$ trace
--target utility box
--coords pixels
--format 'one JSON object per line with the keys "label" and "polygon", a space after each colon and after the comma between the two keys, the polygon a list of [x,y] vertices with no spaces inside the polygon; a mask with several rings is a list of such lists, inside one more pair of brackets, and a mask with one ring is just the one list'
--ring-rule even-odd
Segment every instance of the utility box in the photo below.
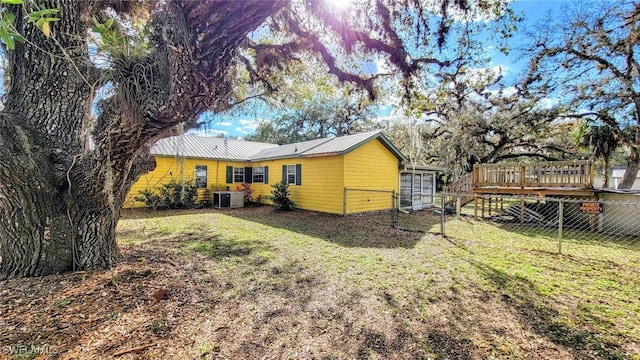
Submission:
{"label": "utility box", "polygon": [[214,208],[240,208],[244,206],[244,192],[218,191],[213,192],[213,199],[212,203]]}

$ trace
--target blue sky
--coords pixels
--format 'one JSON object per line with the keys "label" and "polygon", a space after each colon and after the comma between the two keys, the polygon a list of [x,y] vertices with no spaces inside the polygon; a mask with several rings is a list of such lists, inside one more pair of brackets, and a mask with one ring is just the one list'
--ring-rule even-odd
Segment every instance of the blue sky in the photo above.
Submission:
{"label": "blue sky", "polygon": [[[190,131],[193,133],[205,135],[219,135],[243,137],[253,132],[259,120],[264,119],[264,115],[255,110],[252,114],[216,115],[207,117],[208,123],[200,129]],[[519,30],[524,30],[532,26],[548,14],[556,12],[564,5],[570,4],[572,0],[517,0],[511,5],[518,15],[524,18],[523,22],[519,24]],[[512,78],[521,72],[526,64],[526,60],[517,60],[518,56],[517,52],[513,51],[507,56],[496,50],[490,50],[490,54],[492,59],[490,66],[499,66],[505,69],[507,78]],[[517,46],[527,40],[520,31],[510,40],[512,48]],[[390,107],[381,106],[382,111],[379,116],[386,116],[391,109]]]}

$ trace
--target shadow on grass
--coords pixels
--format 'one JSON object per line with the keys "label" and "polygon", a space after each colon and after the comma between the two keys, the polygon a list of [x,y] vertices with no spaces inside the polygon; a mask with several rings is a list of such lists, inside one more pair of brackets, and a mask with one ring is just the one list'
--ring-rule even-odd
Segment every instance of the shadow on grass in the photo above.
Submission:
{"label": "shadow on grass", "polygon": [[232,236],[222,236],[219,234],[211,234],[211,230],[201,229],[195,229],[188,232],[168,235],[162,232],[146,232],[145,236],[150,239],[146,244],[167,249],[181,250],[187,257],[189,253],[196,253],[211,259],[218,260],[231,257],[247,257],[255,253],[271,250],[272,247],[260,240],[254,239],[238,239]]}
{"label": "shadow on grass", "polygon": [[414,232],[398,230],[391,227],[391,217],[389,213],[355,215],[344,217],[340,215],[321,213],[303,210],[285,211],[277,211],[267,206],[258,208],[238,209],[224,212],[226,215],[275,228],[283,229],[321,239],[347,247],[376,248],[413,248],[424,234]]}
{"label": "shadow on grass", "polygon": [[[464,251],[464,255],[453,254],[473,266],[482,277],[492,283],[502,294],[502,301],[519,319],[524,328],[545,337],[555,344],[562,346],[571,352],[578,358],[592,358],[594,354],[603,359],[622,359],[626,358],[625,352],[621,346],[606,339],[607,335],[590,329],[587,325],[582,328],[574,324],[570,324],[562,320],[559,312],[553,306],[548,297],[538,293],[534,284],[526,278],[522,276],[510,274],[473,258],[475,253],[453,238],[447,240],[456,247]],[[609,322],[605,322],[588,309],[578,308],[579,313],[574,315],[589,321],[596,321],[610,329],[614,329],[616,325]]]}
{"label": "shadow on grass", "polygon": [[194,209],[186,209],[164,210],[155,210],[144,208],[130,208],[122,209],[120,216],[121,219],[143,219],[160,218],[177,216],[181,216],[193,214],[197,214],[210,213],[219,211],[212,208],[206,208]]}

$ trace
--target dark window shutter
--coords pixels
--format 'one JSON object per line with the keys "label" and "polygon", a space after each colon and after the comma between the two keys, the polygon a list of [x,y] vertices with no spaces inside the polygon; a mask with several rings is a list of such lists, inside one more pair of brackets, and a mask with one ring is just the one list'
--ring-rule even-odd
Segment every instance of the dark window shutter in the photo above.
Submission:
{"label": "dark window shutter", "polygon": [[287,165],[282,165],[282,181],[287,182]]}
{"label": "dark window shutter", "polygon": [[269,183],[268,178],[268,166],[265,166],[264,169],[264,181],[262,181],[266,184],[268,184]]}
{"label": "dark window shutter", "polygon": [[245,167],[245,172],[244,176],[245,182],[250,183],[252,183],[252,167]]}
{"label": "dark window shutter", "polygon": [[296,185],[301,185],[301,164],[296,164]]}
{"label": "dark window shutter", "polygon": [[226,169],[226,183],[231,184],[229,183],[233,183],[233,167],[231,166],[227,166]]}

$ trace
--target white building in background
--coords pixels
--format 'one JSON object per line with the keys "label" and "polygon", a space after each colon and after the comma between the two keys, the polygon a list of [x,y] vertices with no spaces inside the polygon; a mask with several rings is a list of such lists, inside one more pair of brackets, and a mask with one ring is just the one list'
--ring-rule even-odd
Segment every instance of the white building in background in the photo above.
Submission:
{"label": "white building in background", "polygon": [[[618,186],[621,181],[623,176],[626,169],[625,167],[614,167],[611,172],[609,183],[610,188],[618,189]],[[604,181],[604,174],[595,174],[594,177],[594,188],[602,188]],[[633,185],[631,189],[635,189],[640,190],[640,172],[639,172]]]}

